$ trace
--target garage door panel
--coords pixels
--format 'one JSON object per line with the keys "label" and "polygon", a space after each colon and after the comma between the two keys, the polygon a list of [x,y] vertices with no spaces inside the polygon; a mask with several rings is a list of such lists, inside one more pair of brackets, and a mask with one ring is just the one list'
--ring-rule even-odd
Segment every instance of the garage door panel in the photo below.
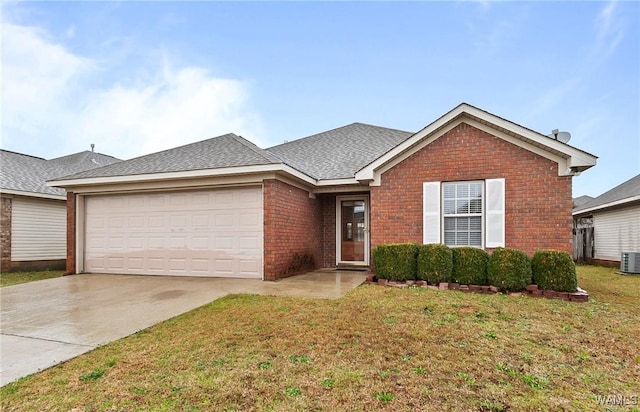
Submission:
{"label": "garage door panel", "polygon": [[262,278],[262,189],[257,187],[235,189],[224,189],[201,191],[102,196],[91,196],[86,198],[85,257],[85,272],[130,273],[140,274]]}
{"label": "garage door panel", "polygon": [[191,249],[196,250],[206,250],[210,249],[210,238],[204,236],[200,237],[196,236],[191,238],[193,239],[192,240]]}
{"label": "garage door panel", "polygon": [[143,268],[144,260],[141,258],[136,257],[132,257],[128,259],[127,260],[127,268],[132,271],[135,271],[142,272]]}
{"label": "garage door panel", "polygon": [[214,237],[214,250],[233,250],[234,246],[234,236],[216,235]]}
{"label": "garage door panel", "polygon": [[234,213],[228,212],[220,212],[214,213],[214,229],[219,228],[226,228],[233,227],[235,223],[234,220]]}
{"label": "garage door panel", "polygon": [[255,236],[241,236],[243,235],[237,237],[238,243],[238,249],[246,253],[250,253],[256,250],[261,247],[261,239]]}
{"label": "garage door panel", "polygon": [[109,268],[112,268],[116,270],[120,270],[124,269],[124,259],[121,257],[115,257],[111,256],[107,258],[107,262],[106,262]]}
{"label": "garage door panel", "polygon": [[144,243],[144,238],[140,237],[130,237],[126,239],[127,243],[127,250],[143,250],[145,242]]}
{"label": "garage door panel", "polygon": [[108,208],[112,210],[118,210],[118,209],[122,210],[129,205],[125,198],[119,197],[109,197],[108,200],[107,205],[108,203]]}

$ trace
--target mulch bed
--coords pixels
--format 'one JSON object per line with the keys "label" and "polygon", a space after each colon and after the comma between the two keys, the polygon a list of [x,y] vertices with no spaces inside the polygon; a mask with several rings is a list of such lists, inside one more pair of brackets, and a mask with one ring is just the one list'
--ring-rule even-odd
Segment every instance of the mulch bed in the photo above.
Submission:
{"label": "mulch bed", "polygon": [[[384,279],[378,279],[373,273],[367,276],[366,283],[376,285],[401,288],[414,287],[420,287],[438,290],[456,290],[467,293],[495,294],[500,292],[499,288],[494,286],[480,285],[468,285],[453,283],[442,282],[437,285],[428,285],[426,281],[419,280],[395,281]],[[589,294],[581,288],[577,288],[577,292],[570,293],[539,289],[538,285],[532,284],[526,287],[525,291],[505,293],[511,296],[528,296],[536,298],[560,299],[572,302],[588,302],[589,298]]]}

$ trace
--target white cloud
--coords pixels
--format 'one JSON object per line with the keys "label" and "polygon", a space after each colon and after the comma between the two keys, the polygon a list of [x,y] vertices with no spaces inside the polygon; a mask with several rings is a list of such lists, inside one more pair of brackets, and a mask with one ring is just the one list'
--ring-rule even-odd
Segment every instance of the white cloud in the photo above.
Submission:
{"label": "white cloud", "polygon": [[31,140],[39,137],[46,138],[51,129],[68,117],[69,113],[64,108],[70,99],[70,93],[74,86],[74,82],[93,70],[94,66],[90,60],[75,56],[60,46],[47,41],[43,33],[36,28],[2,23],[3,44],[2,57],[2,114],[3,120],[2,129],[3,143],[19,143],[24,139]]}
{"label": "white cloud", "polygon": [[602,9],[596,18],[596,44],[594,52],[600,58],[609,56],[611,54],[616,50],[624,35],[624,24],[617,16],[617,2],[614,0],[610,0]]}
{"label": "white cloud", "polygon": [[3,23],[2,32],[4,39],[2,85],[2,147],[49,158],[88,149],[90,143],[95,143],[97,151],[123,158],[129,158],[231,132],[238,133],[257,143],[262,133],[260,118],[248,106],[248,84],[238,80],[212,77],[206,69],[195,67],[172,67],[164,58],[151,71],[146,68],[132,68],[129,77],[136,78],[135,84],[113,84],[100,88],[94,88],[100,75],[109,70],[92,59],[76,55],[61,45],[49,40],[44,32],[36,28]]}
{"label": "white cloud", "polygon": [[[84,111],[79,129],[85,138],[97,142],[106,142],[117,147],[126,147],[127,152],[133,154],[144,154],[215,136],[229,132],[258,134],[259,123],[258,116],[248,113],[245,109],[247,98],[246,86],[237,80],[210,78],[205,70],[197,68],[184,68],[175,71],[165,66],[157,76],[133,87],[126,87],[119,85],[95,94],[89,102]],[[247,135],[248,139],[253,140],[254,135]]]}

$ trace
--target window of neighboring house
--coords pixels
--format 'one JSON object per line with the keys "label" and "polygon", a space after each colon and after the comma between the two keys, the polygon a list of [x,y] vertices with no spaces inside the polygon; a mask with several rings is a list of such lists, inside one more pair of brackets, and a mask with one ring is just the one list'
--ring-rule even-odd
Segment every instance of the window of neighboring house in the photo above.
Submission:
{"label": "window of neighboring house", "polygon": [[476,181],[441,182],[423,182],[423,243],[443,243],[449,246],[468,246],[492,248],[505,246],[505,178],[499,178]]}
{"label": "window of neighboring house", "polygon": [[483,247],[483,191],[484,182],[451,182],[453,183],[442,183],[443,211],[443,224],[444,244],[451,246],[468,246]]}

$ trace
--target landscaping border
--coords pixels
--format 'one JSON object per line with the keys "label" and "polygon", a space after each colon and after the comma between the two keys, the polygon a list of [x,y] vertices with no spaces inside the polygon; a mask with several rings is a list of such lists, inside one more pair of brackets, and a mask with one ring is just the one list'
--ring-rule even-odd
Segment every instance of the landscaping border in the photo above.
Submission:
{"label": "landscaping border", "polygon": [[[470,285],[446,282],[442,282],[437,285],[428,285],[426,281],[420,280],[397,281],[384,279],[378,279],[375,274],[368,274],[366,280],[366,284],[402,288],[415,287],[419,287],[437,290],[456,290],[467,293],[494,294],[501,293],[498,287],[483,285]],[[540,290],[537,284],[529,284],[523,292],[512,292],[504,294],[511,296],[527,296],[536,298],[559,299],[570,302],[574,302],[585,303],[589,301],[589,294],[584,290],[578,287],[576,292],[560,292],[549,290]]]}

